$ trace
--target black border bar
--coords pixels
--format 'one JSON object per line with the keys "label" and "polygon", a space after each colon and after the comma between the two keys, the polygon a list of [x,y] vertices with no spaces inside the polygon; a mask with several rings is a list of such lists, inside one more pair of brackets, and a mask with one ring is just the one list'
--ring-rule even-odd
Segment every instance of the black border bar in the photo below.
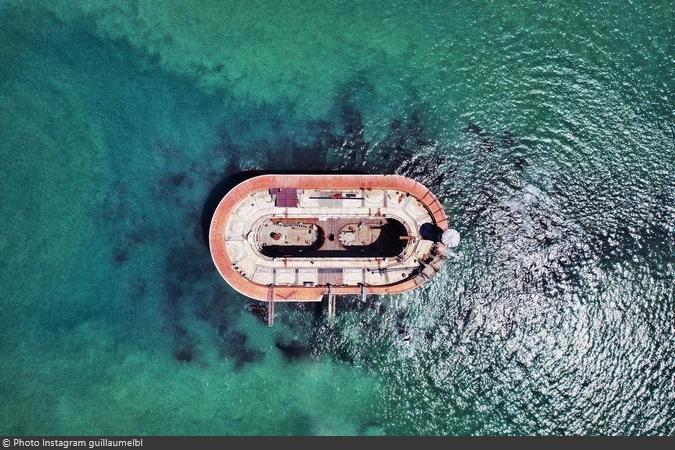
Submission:
{"label": "black border bar", "polygon": [[458,448],[533,449],[542,450],[567,449],[580,450],[586,448],[595,450],[605,447],[614,449],[624,447],[632,449],[674,449],[675,440],[674,436],[666,437],[235,437],[133,436],[0,436],[1,449],[82,449],[182,449],[203,449],[232,450],[240,448],[271,449],[275,450],[288,448],[294,450],[308,449],[317,450],[348,450],[380,448],[393,449],[398,448],[410,450],[433,449],[449,450]]}

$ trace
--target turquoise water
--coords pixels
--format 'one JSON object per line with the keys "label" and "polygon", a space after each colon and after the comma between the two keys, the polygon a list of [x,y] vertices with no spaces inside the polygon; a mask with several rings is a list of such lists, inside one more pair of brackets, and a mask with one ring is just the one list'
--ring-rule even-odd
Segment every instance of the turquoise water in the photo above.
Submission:
{"label": "turquoise water", "polygon": [[[675,305],[673,297],[675,230],[675,71],[672,2],[517,2],[302,2],[6,1],[0,3],[0,214],[0,433],[16,434],[675,434]],[[318,305],[279,305],[274,328],[268,329],[255,309],[221,280],[210,261],[201,226],[202,208],[213,187],[239,170],[339,169],[404,174],[424,183],[441,197],[453,225],[463,234],[462,256],[423,289],[395,298],[339,299],[337,321],[329,322]]]}

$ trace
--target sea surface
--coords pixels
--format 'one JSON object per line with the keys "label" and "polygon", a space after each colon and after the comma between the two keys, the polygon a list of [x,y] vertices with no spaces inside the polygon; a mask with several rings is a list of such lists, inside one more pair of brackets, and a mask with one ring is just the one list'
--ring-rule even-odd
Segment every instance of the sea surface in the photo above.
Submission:
{"label": "sea surface", "polygon": [[[275,1],[3,1],[0,11],[0,434],[452,435],[514,434],[675,435],[675,7],[672,1]],[[449,261],[435,279],[417,291],[395,297],[339,298],[337,320],[327,320],[324,305],[278,304],[274,328],[265,326],[262,310],[227,286],[214,269],[204,237],[204,212],[212,191],[228,176],[247,170],[340,170],[401,174],[417,179],[438,195],[463,239],[459,259]]]}

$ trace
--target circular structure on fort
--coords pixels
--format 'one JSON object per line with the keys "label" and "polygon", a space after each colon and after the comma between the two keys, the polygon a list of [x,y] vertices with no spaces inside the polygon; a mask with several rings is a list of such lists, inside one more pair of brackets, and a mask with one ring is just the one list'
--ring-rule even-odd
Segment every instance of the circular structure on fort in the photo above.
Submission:
{"label": "circular structure on fort", "polygon": [[270,302],[287,301],[321,301],[324,295],[365,294],[395,294],[415,289],[432,278],[439,269],[444,258],[444,240],[454,246],[460,241],[457,231],[448,232],[448,220],[440,202],[425,186],[409,178],[395,175],[261,175],[243,181],[227,193],[216,208],[209,231],[209,241],[212,258],[220,274],[234,289],[251,298]]}

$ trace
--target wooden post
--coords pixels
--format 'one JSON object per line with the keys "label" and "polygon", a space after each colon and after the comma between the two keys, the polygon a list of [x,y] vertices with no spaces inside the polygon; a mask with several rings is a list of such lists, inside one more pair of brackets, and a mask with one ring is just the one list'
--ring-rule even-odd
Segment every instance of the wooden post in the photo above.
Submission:
{"label": "wooden post", "polygon": [[334,295],[332,291],[332,287],[329,283],[328,288],[328,302],[327,306],[328,310],[328,317],[331,318],[335,316],[335,304]]}
{"label": "wooden post", "polygon": [[336,298],[335,294],[332,293],[330,297],[331,305],[332,317],[334,318],[336,315]]}
{"label": "wooden post", "polygon": [[274,294],[273,285],[271,284],[269,285],[268,294],[268,315],[267,319],[268,325],[269,327],[273,326],[274,320]]}
{"label": "wooden post", "polygon": [[361,283],[360,285],[361,289],[361,302],[365,302],[366,300],[366,289],[365,284]]}

